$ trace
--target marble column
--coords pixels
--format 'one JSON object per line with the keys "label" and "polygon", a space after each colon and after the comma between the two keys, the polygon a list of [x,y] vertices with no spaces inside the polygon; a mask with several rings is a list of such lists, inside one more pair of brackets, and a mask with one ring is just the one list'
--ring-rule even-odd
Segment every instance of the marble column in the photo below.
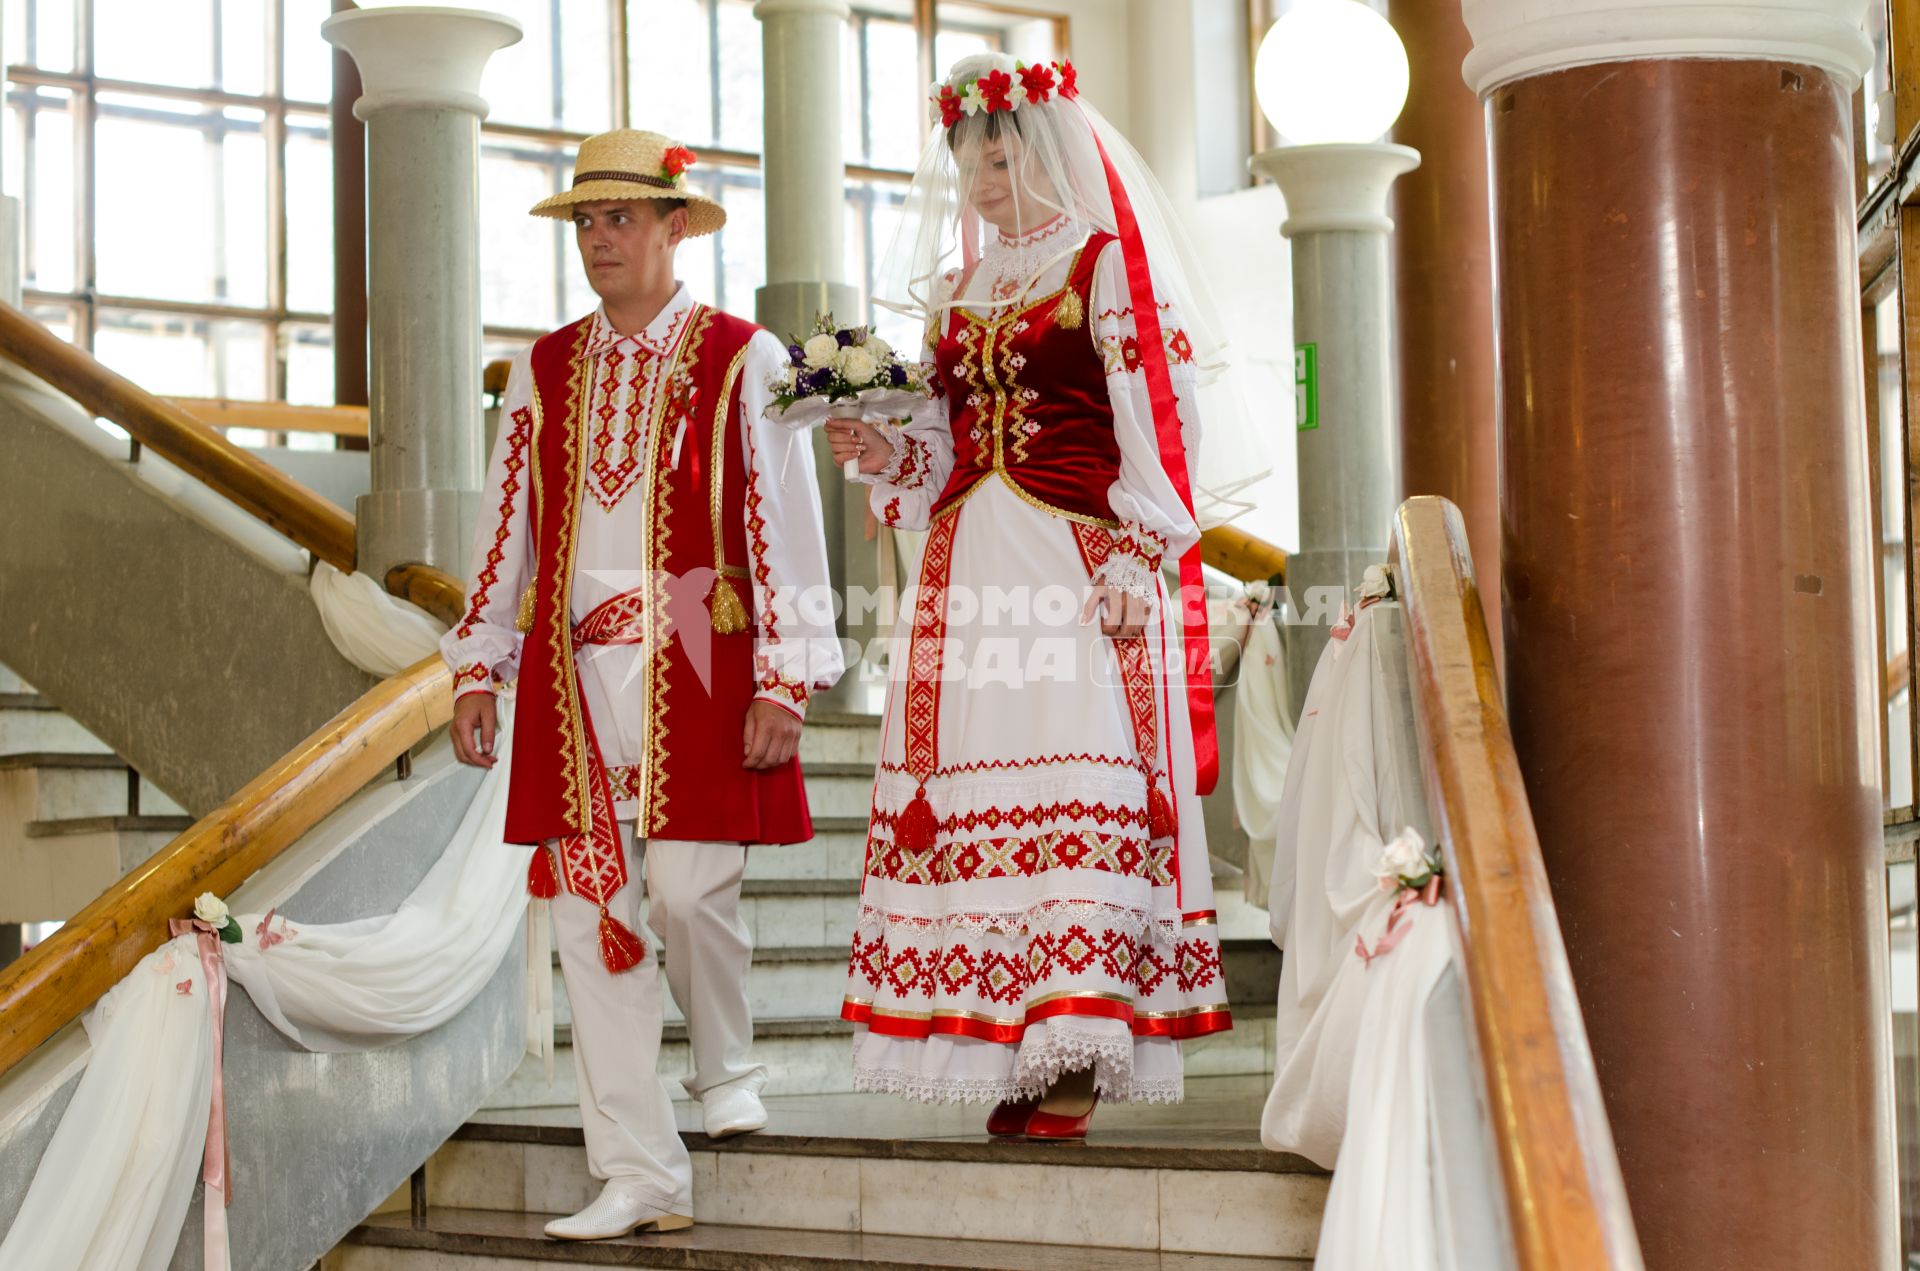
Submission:
{"label": "marble column", "polygon": [[[840,325],[857,325],[866,319],[860,290],[847,282],[844,258],[845,160],[842,144],[843,53],[849,7],[845,0],[758,0],[753,11],[762,24],[764,113],[763,171],[766,233],[766,284],[756,291],[755,319],[786,340],[807,332],[818,314],[831,313]],[[829,457],[823,432],[815,432],[816,464],[823,504],[830,571],[836,593],[844,597],[851,587],[871,591],[880,581],[874,545],[866,539],[866,486],[849,484]],[[877,702],[851,658],[841,685],[814,700],[827,709],[870,710]],[[871,618],[849,623],[843,613],[839,631],[864,648],[879,631]]]}
{"label": "marble column", "polygon": [[466,577],[465,557],[483,478],[478,247],[478,129],[489,107],[478,91],[482,70],[492,53],[519,40],[522,28],[512,19],[471,9],[392,7],[338,13],[322,23],[324,38],[353,56],[364,88],[353,113],[365,123],[368,175],[371,492],[357,500],[359,570],[380,579],[397,563],[424,562]]}
{"label": "marble column", "polygon": [[1851,95],[1871,57],[1859,28],[1865,0],[1794,0],[1766,5],[1573,1],[1548,11],[1530,0],[1468,0],[1463,13],[1475,43],[1463,69],[1489,120],[1499,353],[1507,687],[1512,725],[1648,1269],[1891,1270],[1897,1261],[1887,928],[1877,751],[1874,599],[1852,168]]}
{"label": "marble column", "polygon": [[[1395,185],[1393,254],[1403,496],[1438,494],[1455,502],[1464,517],[1478,576],[1498,577],[1500,542],[1491,250],[1484,113],[1475,95],[1461,80],[1460,66],[1471,45],[1457,0],[1394,0],[1389,17],[1407,49],[1410,68],[1408,100],[1391,138],[1421,152],[1422,165]],[[1489,625],[1496,636],[1500,630],[1497,589],[1483,593]]]}
{"label": "marble column", "polygon": [[1296,421],[1300,548],[1288,558],[1288,592],[1301,624],[1288,631],[1287,651],[1295,717],[1344,595],[1359,583],[1366,566],[1385,561],[1392,516],[1400,496],[1400,448],[1392,342],[1393,302],[1388,240],[1394,225],[1385,208],[1394,180],[1419,166],[1419,152],[1389,144],[1289,145],[1254,156],[1250,166],[1279,185],[1289,212],[1281,231],[1292,244],[1296,375],[1311,375],[1316,388],[1305,396],[1310,416]]}

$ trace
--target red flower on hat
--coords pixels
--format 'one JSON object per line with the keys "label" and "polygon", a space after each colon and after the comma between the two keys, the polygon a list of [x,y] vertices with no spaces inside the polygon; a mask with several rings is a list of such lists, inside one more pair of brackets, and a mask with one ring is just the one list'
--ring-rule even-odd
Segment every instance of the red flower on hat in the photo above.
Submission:
{"label": "red flower on hat", "polygon": [[938,98],[934,99],[940,110],[943,127],[950,128],[960,121],[964,114],[961,96],[951,84],[942,84]]}
{"label": "red flower on hat", "polygon": [[1059,72],[1059,96],[1066,99],[1072,99],[1078,97],[1077,86],[1077,72],[1070,62],[1062,60],[1056,64]]}
{"label": "red flower on hat", "polygon": [[979,78],[978,85],[988,113],[1004,110],[1009,111],[1014,108],[1010,95],[1013,88],[1013,78],[1004,70],[995,70]]}
{"label": "red flower on hat", "polygon": [[664,152],[662,162],[663,171],[670,178],[677,178],[687,169],[697,162],[697,154],[683,146],[672,146]]}
{"label": "red flower on hat", "polygon": [[1022,67],[1019,72],[1028,100],[1037,103],[1044,103],[1050,96],[1056,85],[1056,78],[1053,72],[1045,63]]}

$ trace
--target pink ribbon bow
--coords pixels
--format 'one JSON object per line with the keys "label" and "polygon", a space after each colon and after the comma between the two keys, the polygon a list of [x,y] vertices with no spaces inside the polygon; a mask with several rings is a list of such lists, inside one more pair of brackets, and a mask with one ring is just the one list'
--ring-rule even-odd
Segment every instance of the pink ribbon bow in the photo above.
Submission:
{"label": "pink ribbon bow", "polygon": [[1362,937],[1356,937],[1356,954],[1369,969],[1373,961],[1392,951],[1412,928],[1406,920],[1406,913],[1416,903],[1432,906],[1436,904],[1441,896],[1443,876],[1435,873],[1421,888],[1402,887],[1397,894],[1394,906],[1390,912],[1384,933],[1370,953]]}
{"label": "pink ribbon bow", "polygon": [[195,918],[169,920],[171,936],[195,934],[208,992],[212,1045],[212,1093],[202,1174],[206,1189],[203,1201],[204,1250],[203,1261],[204,1271],[229,1271],[226,1209],[232,1201],[223,1077],[223,1029],[227,987],[227,976],[220,936],[212,925]]}

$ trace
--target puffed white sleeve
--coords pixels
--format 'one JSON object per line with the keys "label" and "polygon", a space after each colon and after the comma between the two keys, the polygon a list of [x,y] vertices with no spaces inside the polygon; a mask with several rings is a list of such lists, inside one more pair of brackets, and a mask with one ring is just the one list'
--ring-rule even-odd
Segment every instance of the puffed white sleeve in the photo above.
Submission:
{"label": "puffed white sleeve", "polygon": [[[1096,570],[1095,580],[1150,599],[1164,558],[1178,558],[1199,541],[1199,529],[1163,463],[1139,341],[1135,313],[1119,243],[1107,245],[1096,267],[1092,291],[1094,315],[1093,336],[1104,366],[1121,460],[1119,476],[1108,489],[1112,516],[1121,522],[1110,557]],[[1163,302],[1157,307],[1184,448],[1189,491],[1197,478],[1201,428],[1196,403],[1197,378],[1191,342],[1172,306]]]}
{"label": "puffed white sleeve", "polygon": [[[933,395],[919,402],[906,422],[869,420],[892,446],[892,457],[881,473],[857,475],[854,480],[871,486],[869,504],[880,524],[904,530],[927,530],[931,509],[951,473],[955,458],[949,422],[949,407],[939,375],[930,374]],[[920,360],[930,368],[935,364],[935,328],[930,326]],[[956,275],[950,273],[943,282],[940,298],[950,295]]]}
{"label": "puffed white sleeve", "polygon": [[766,416],[772,396],[768,384],[787,364],[787,351],[769,331],[753,335],[740,376],[741,420],[748,463],[745,524],[756,619],[754,671],[756,700],[775,702],[803,719],[810,693],[831,688],[844,671],[844,657],[835,628],[823,517],[810,434],[797,433]]}
{"label": "puffed white sleeve", "polygon": [[474,692],[488,692],[517,678],[523,640],[516,621],[523,592],[532,579],[535,549],[530,531],[530,449],[533,430],[531,348],[514,358],[502,402],[502,420],[489,463],[470,559],[476,570],[469,589],[467,607],[461,620],[440,639],[441,654],[453,671],[455,698]]}

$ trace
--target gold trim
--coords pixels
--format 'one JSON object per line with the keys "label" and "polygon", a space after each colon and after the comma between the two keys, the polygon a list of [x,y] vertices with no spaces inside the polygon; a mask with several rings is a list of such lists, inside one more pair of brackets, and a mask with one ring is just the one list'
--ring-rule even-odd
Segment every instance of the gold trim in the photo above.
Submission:
{"label": "gold trim", "polygon": [[1183,921],[1183,929],[1211,926],[1215,926],[1218,922],[1217,917],[1203,917]]}
{"label": "gold trim", "polygon": [[1091,999],[1125,1003],[1130,1005],[1136,1001],[1135,996],[1105,991],[1067,990],[1045,995],[1026,1003],[1026,1009],[1029,1014],[1036,1007],[1055,1001],[1065,999]]}
{"label": "gold trim", "polygon": [[977,1012],[966,1011],[953,1008],[939,1008],[932,1013],[932,1018],[957,1018],[990,1025],[1008,1027],[1026,1025],[1026,1017],[999,1017]]}
{"label": "gold trim", "polygon": [[1073,512],[1048,503],[1031,494],[1018,484],[1007,470],[997,468],[985,472],[955,500],[933,515],[930,522],[936,522],[954,513],[996,475],[1023,501],[1055,517],[1111,531],[1122,528],[1122,522]]}
{"label": "gold trim", "polygon": [[[549,621],[550,664],[564,698],[562,729],[561,780],[569,802],[569,822],[577,833],[590,833],[590,775],[570,630],[570,603],[580,506],[584,493],[585,412],[580,407],[585,398],[589,360],[584,353],[589,326],[581,323],[570,356],[566,433],[562,435],[562,479],[571,496],[561,509],[556,582],[558,593]],[[532,386],[535,442],[543,429],[542,390],[537,378]],[[534,490],[542,489],[538,473],[538,444],[534,445]]]}
{"label": "gold trim", "polygon": [[[731,422],[728,409],[751,343],[751,337],[734,355],[723,378],[712,420],[712,455],[709,498],[712,548],[716,578],[710,603],[710,619],[714,630],[721,634],[733,634],[746,630],[750,624],[749,613],[732,586],[724,580],[729,577],[723,538],[724,444]],[[738,576],[747,577],[746,569],[741,568]]]}

